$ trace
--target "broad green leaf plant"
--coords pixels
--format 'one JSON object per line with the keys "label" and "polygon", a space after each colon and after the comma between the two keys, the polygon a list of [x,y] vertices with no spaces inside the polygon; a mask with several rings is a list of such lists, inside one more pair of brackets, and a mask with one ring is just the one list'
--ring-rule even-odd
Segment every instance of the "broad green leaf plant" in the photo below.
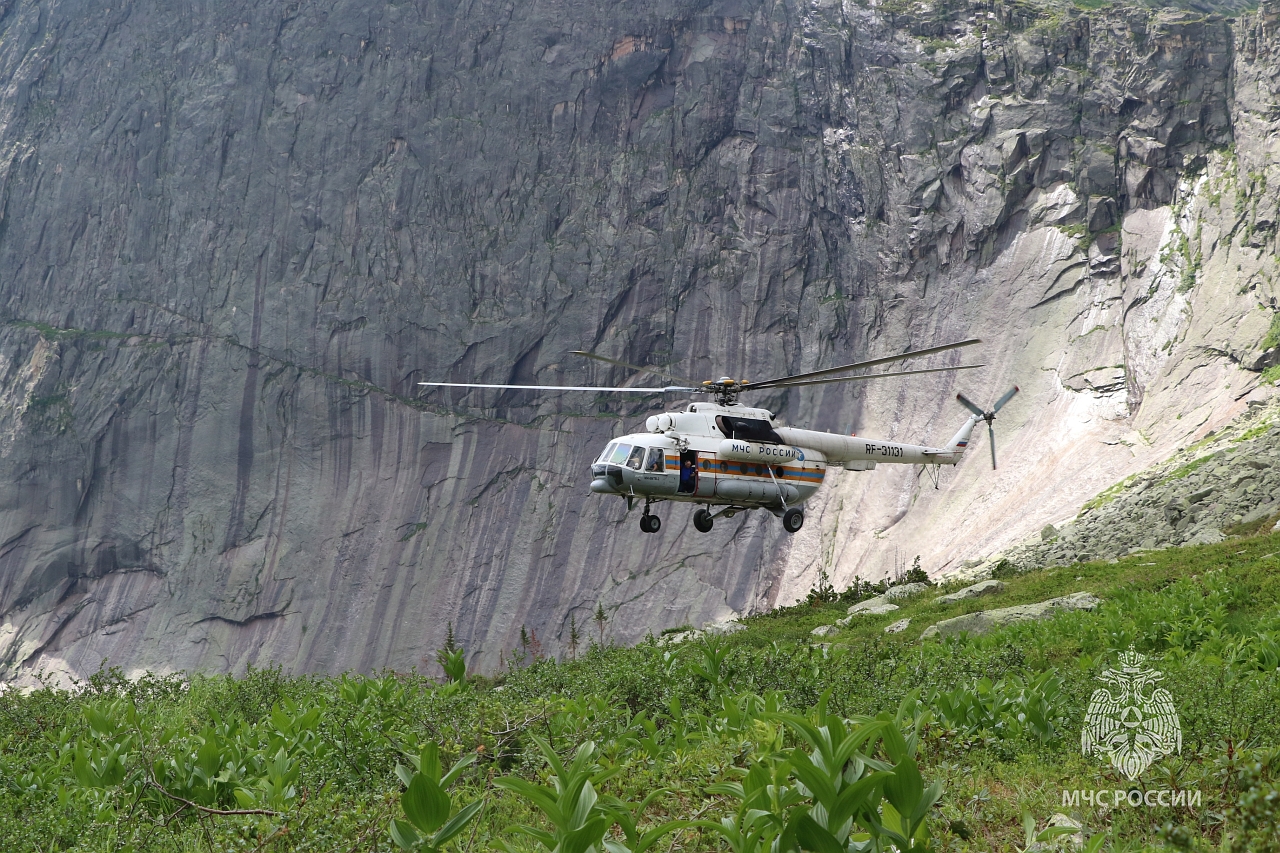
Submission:
{"label": "broad green leaf plant", "polygon": [[411,772],[401,764],[396,767],[397,777],[406,785],[401,797],[401,805],[407,820],[393,819],[390,828],[391,839],[402,849],[408,851],[438,851],[463,831],[479,814],[483,806],[483,800],[477,800],[457,809],[445,790],[457,779],[463,770],[475,761],[475,755],[465,755],[443,776],[438,746],[433,742],[427,742],[419,756],[410,756],[417,772]]}
{"label": "broad green leaf plant", "polygon": [[[821,698],[812,719],[793,714],[777,715],[809,748],[794,748],[789,755],[793,773],[812,804],[794,809],[780,843],[783,848],[816,851],[820,853],[880,852],[890,844],[898,851],[924,851],[932,849],[925,819],[944,790],[941,781],[925,786],[915,757],[920,727],[927,717],[916,716],[917,696],[908,694],[896,717],[845,719],[828,711],[829,690]],[[909,715],[913,718],[905,737],[902,729]]]}
{"label": "broad green leaf plant", "polygon": [[[551,826],[550,830],[524,825],[512,826],[510,830],[533,840],[540,850],[555,853],[644,853],[669,832],[691,824],[687,821],[671,821],[641,832],[636,819],[662,791],[654,791],[635,807],[616,798],[599,796],[596,788],[619,772],[619,767],[603,768],[597,760],[598,753],[594,743],[588,741],[579,746],[572,761],[566,765],[547,740],[533,738],[551,772],[550,785],[539,785],[512,775],[494,780],[495,786],[519,795],[540,811]],[[520,853],[505,840],[499,839],[493,842],[494,848],[509,853]],[[624,840],[606,839],[606,833],[616,825],[620,830]]]}

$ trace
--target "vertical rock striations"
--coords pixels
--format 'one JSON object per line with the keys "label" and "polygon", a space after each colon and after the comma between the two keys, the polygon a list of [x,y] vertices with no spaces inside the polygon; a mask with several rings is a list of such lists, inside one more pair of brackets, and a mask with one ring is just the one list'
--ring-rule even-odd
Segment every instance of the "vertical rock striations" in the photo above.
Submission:
{"label": "vertical rock striations", "polygon": [[[851,2],[443,3],[128,2],[13,0],[0,11],[0,377],[0,667],[7,678],[41,667],[83,674],[107,658],[130,669],[233,668],[255,661],[319,671],[423,666],[451,621],[477,667],[493,667],[526,625],[552,650],[603,601],[616,639],[749,610],[788,596],[824,567],[838,580],[880,574],[899,550],[937,570],[1035,531],[1107,484],[1230,416],[1275,354],[1264,346],[1275,308],[1275,14],[1266,10],[1231,21],[1195,13],[1122,9],[1094,14],[977,4],[891,17]],[[1002,414],[1002,468],[995,476],[971,459],[935,494],[909,471],[839,474],[793,540],[767,518],[740,516],[706,537],[686,530],[676,508],[659,536],[639,536],[619,505],[588,496],[584,468],[604,441],[663,405],[519,393],[418,391],[420,379],[556,383],[626,378],[565,355],[581,347],[706,375],[767,376],[974,334],[989,339],[984,376],[775,394],[757,401],[804,425],[941,439],[954,430],[953,392],[997,394],[1014,381],[1027,391]]]}

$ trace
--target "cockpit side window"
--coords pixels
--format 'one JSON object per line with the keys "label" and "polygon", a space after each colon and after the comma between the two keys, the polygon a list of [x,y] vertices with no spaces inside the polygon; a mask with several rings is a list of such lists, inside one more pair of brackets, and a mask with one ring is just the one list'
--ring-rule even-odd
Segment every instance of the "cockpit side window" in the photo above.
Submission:
{"label": "cockpit side window", "polygon": [[619,443],[615,445],[613,454],[608,460],[610,464],[621,465],[625,463],[631,451],[631,445],[627,444]]}
{"label": "cockpit side window", "polygon": [[641,469],[645,455],[646,448],[637,445],[632,451],[626,462],[627,467],[637,471]]}
{"label": "cockpit side window", "polygon": [[647,472],[662,473],[665,469],[665,449],[658,447],[650,449],[647,461],[644,470]]}
{"label": "cockpit side window", "polygon": [[608,461],[618,442],[611,442],[606,447],[597,460],[597,463],[604,463]]}

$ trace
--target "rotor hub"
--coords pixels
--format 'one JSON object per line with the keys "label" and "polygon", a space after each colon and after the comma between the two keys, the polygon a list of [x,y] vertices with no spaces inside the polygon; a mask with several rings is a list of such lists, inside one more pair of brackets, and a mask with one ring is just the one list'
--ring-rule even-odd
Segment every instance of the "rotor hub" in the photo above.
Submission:
{"label": "rotor hub", "polygon": [[729,377],[723,376],[714,381],[706,380],[702,384],[706,392],[713,395],[716,403],[727,406],[735,404],[746,380],[735,380]]}

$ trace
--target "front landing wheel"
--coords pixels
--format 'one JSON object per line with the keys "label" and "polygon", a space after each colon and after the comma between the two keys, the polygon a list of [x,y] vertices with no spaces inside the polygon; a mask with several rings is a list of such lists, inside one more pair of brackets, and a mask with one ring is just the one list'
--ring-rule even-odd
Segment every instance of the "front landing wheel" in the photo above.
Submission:
{"label": "front landing wheel", "polygon": [[789,533],[794,533],[800,530],[804,523],[804,512],[799,508],[791,508],[786,511],[783,516],[782,521],[784,529]]}
{"label": "front landing wheel", "polygon": [[640,522],[640,529],[646,533],[657,533],[661,526],[660,518],[654,515],[642,515]]}
{"label": "front landing wheel", "polygon": [[706,533],[711,531],[713,526],[713,519],[710,513],[705,509],[700,508],[693,514],[693,525],[698,532]]}

